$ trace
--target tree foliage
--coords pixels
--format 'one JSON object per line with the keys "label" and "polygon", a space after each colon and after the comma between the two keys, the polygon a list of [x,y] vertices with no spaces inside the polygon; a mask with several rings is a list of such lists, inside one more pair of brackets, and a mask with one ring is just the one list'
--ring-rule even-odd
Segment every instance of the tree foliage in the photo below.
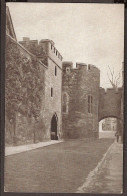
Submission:
{"label": "tree foliage", "polygon": [[47,56],[44,50],[40,45],[36,45],[29,42],[29,44],[25,44],[25,48],[33,54],[39,57],[41,57],[41,62],[45,65],[47,66]]}
{"label": "tree foliage", "polygon": [[6,46],[6,60],[5,81],[5,94],[6,112],[6,116],[7,116],[9,120],[15,121],[16,114],[17,112],[21,113],[26,116],[33,117],[36,121],[40,113],[41,105],[42,94],[44,90],[44,82],[42,77],[41,79],[39,63],[37,59],[32,57],[31,59],[26,58],[21,52],[17,43],[14,43],[11,39],[7,37]]}

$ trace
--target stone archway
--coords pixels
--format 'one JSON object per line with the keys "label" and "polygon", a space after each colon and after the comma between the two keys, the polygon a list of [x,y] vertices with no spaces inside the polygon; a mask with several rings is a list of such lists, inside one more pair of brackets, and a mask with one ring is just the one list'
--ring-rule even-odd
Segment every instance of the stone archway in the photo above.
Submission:
{"label": "stone archway", "polygon": [[51,121],[51,140],[58,140],[57,131],[58,122],[58,118],[56,114],[57,113],[55,113],[52,118]]}
{"label": "stone archway", "polygon": [[105,89],[101,88],[100,87],[99,94],[99,104],[98,119],[99,121],[105,118],[109,117],[113,117],[119,119],[121,118],[121,100],[122,92],[122,88],[120,88],[117,90],[112,88],[108,88],[106,92]]}

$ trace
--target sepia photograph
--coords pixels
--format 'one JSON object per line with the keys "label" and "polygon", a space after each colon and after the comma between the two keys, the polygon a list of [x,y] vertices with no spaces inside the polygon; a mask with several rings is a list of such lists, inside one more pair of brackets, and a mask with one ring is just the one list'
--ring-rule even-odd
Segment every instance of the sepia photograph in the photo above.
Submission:
{"label": "sepia photograph", "polygon": [[106,193],[123,194],[123,163],[124,101],[124,4],[88,3],[18,3],[8,2],[6,5],[6,37],[5,60],[5,146],[4,169],[4,192],[29,193]]}

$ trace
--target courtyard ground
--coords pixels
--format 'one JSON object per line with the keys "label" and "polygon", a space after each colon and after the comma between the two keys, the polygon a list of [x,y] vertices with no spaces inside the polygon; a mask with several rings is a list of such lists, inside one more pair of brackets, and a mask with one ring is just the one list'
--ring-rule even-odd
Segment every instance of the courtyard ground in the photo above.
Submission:
{"label": "courtyard ground", "polygon": [[75,140],[67,141],[49,146],[9,156],[5,157],[5,191],[14,192],[40,192],[47,193],[45,192],[56,193],[54,192],[61,193],[72,193],[76,192],[78,188],[82,185],[90,172],[94,169],[114,140],[109,138],[103,138],[95,141]]}
{"label": "courtyard ground", "polygon": [[114,138],[115,140],[115,131],[99,131],[99,138]]}
{"label": "courtyard ground", "polygon": [[92,176],[91,181],[90,181],[88,186],[85,186],[85,182],[84,184],[79,190],[78,192],[87,193],[113,193],[119,194],[123,192],[123,144],[122,144],[115,142],[114,142],[110,151],[105,158],[101,168],[100,169],[96,174]]}

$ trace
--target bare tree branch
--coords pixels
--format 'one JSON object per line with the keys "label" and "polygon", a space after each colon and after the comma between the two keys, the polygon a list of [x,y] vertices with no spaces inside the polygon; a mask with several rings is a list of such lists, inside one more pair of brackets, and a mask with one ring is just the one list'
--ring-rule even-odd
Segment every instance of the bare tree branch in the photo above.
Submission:
{"label": "bare tree branch", "polygon": [[117,89],[120,83],[120,77],[121,79],[120,71],[118,75],[115,75],[114,68],[114,66],[112,71],[110,67],[111,66],[108,66],[108,70],[109,70],[111,76],[110,77],[107,70],[107,75],[110,82],[113,88]]}

